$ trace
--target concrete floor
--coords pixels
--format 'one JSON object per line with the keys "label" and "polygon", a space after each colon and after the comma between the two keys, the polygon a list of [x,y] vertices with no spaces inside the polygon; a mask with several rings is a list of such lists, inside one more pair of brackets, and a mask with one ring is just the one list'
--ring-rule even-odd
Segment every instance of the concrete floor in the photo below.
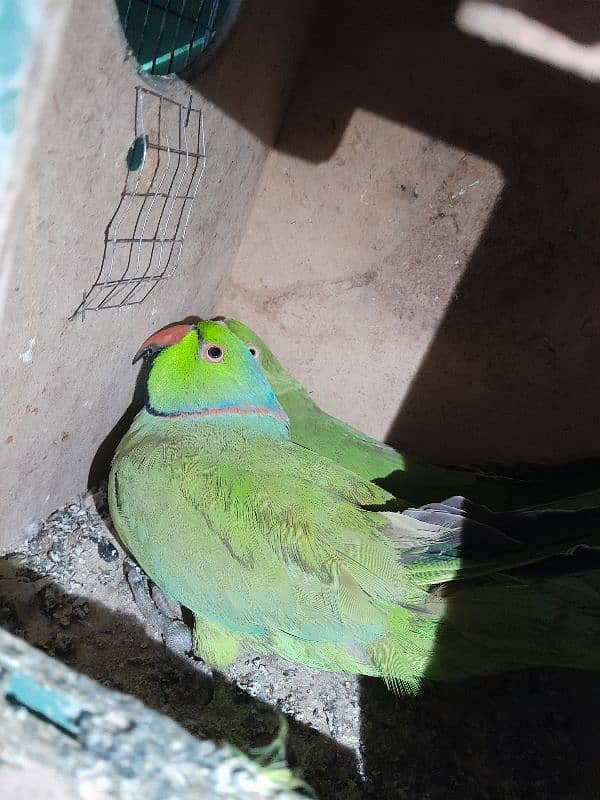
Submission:
{"label": "concrete floor", "polygon": [[[0,625],[105,686],[130,694],[169,717],[195,736],[232,744],[251,756],[276,736],[282,712],[290,725],[285,745],[289,763],[314,788],[320,800],[544,800],[597,800],[600,788],[597,749],[600,697],[597,674],[571,670],[537,669],[423,687],[415,696],[393,696],[379,680],[319,672],[272,656],[245,654],[215,678],[215,695],[209,704],[187,661],[166,654],[158,632],[142,618],[123,576],[123,551],[110,528],[104,488],[93,497],[76,498],[42,522],[13,559],[0,561]],[[435,658],[444,658],[445,646],[438,642]]]}
{"label": "concrete floor", "polygon": [[600,453],[597,362],[600,241],[597,180],[600,158],[597,145],[600,87],[461,33],[453,22],[457,3],[428,0],[408,5],[375,0],[366,11],[363,2],[330,0],[322,5],[275,151],[270,154],[231,278],[223,282],[218,311],[238,316],[256,328],[327,410],[398,446],[443,461],[471,459],[563,459]]}

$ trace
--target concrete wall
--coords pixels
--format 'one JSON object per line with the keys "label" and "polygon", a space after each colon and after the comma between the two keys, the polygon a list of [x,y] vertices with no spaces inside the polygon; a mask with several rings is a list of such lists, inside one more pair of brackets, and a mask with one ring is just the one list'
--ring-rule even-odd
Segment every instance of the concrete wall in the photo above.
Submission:
{"label": "concrete wall", "polygon": [[[2,446],[3,534],[6,543],[29,517],[40,517],[85,487],[90,467],[99,475],[106,467],[113,440],[103,442],[129,403],[135,374],[128,361],[147,332],[190,313],[228,312],[254,325],[328,410],[399,446],[439,460],[490,459],[560,459],[600,454],[597,369],[600,238],[597,201],[599,85],[464,34],[456,24],[458,1],[405,4],[374,0],[367,12],[359,0],[322,2],[275,150],[265,159],[279,129],[291,79],[303,49],[312,4],[297,0],[248,2],[232,40],[206,74],[190,83],[205,113],[208,161],[177,277],[157,289],[142,307],[88,313],[84,322],[67,320],[101,263],[104,231],[124,182],[124,159],[132,137],[134,86],[141,82],[124,53],[112,3],[45,2],[55,33],[40,50],[36,78],[20,126],[20,194],[13,185],[8,239],[2,243],[4,280],[2,369],[4,394]],[[179,83],[163,90],[182,100],[188,87]]]}
{"label": "concrete wall", "polygon": [[[125,158],[133,137],[135,88],[141,81],[131,60],[125,60],[124,43],[112,0],[91,3],[46,1],[45,37],[22,105],[18,136],[21,144],[5,215],[7,233],[2,242],[2,349],[0,353],[3,389],[1,450],[2,520],[0,547],[14,540],[20,527],[30,519],[45,515],[77,492],[84,491],[98,448],[130,403],[137,369],[131,367],[131,356],[149,332],[192,312],[211,313],[219,283],[231,267],[268,148],[279,128],[288,89],[302,48],[311,5],[298,0],[275,4],[264,0],[247,4],[229,43],[205,75],[193,82],[194,104],[205,112],[207,167],[195,204],[176,277],[158,287],[141,306],[91,312],[73,321],[68,321],[102,262],[105,229],[117,205],[126,177]],[[157,87],[168,96],[185,103],[189,86],[179,81]],[[103,448],[98,469],[105,468],[110,448]]]}
{"label": "concrete wall", "polygon": [[600,454],[597,357],[600,334],[600,233],[598,205],[600,86],[464,34],[456,25],[457,2],[372,3],[329,1],[322,4],[276,151],[270,154],[234,270],[219,299],[220,312],[240,317],[258,330],[325,409],[398,446],[441,461],[480,459],[562,459]]}
{"label": "concrete wall", "polygon": [[0,53],[2,53],[2,67],[0,71],[0,189],[2,193],[10,171],[10,164],[16,126],[16,116],[19,97],[28,78],[28,70],[37,45],[42,7],[41,0],[23,0],[18,4],[10,4],[4,3],[0,9]]}

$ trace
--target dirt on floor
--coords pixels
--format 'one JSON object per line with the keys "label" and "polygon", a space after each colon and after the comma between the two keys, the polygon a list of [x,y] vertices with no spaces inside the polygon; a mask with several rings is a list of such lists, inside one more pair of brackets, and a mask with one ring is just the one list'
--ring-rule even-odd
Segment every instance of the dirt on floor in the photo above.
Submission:
{"label": "dirt on floor", "polygon": [[551,798],[598,798],[600,791],[596,745],[600,715],[600,685],[596,676],[573,671],[539,670],[425,689],[416,697],[394,697],[379,681],[326,674],[263,655],[239,660],[233,667],[215,676],[215,694],[206,706],[190,664],[166,654],[158,632],[147,627],[134,602],[123,572],[123,551],[111,530],[104,487],[93,495],[78,498],[30,529],[19,553],[0,562],[0,625],[103,684],[129,693],[174,719],[195,735],[233,743],[248,753],[271,742],[278,733],[282,711],[290,722],[287,745],[288,759],[323,800],[406,798],[413,800]]}

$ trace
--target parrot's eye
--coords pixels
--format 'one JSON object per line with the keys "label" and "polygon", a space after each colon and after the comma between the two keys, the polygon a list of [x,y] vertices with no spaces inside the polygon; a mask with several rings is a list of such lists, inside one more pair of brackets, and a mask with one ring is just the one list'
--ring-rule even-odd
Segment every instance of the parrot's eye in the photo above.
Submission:
{"label": "parrot's eye", "polygon": [[213,343],[205,343],[202,347],[201,354],[204,359],[205,360],[213,363],[222,362],[224,357],[224,351],[221,346]]}
{"label": "parrot's eye", "polygon": [[256,346],[249,342],[247,343],[246,343],[249,351],[252,356],[257,360],[259,360],[260,355],[260,351],[259,350]]}

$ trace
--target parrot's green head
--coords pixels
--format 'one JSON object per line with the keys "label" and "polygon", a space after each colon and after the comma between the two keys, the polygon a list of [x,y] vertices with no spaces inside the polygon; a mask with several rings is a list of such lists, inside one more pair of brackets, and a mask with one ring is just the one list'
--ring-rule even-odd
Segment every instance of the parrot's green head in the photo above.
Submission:
{"label": "parrot's green head", "polygon": [[179,324],[168,327],[152,335],[143,343],[134,360],[144,357],[148,368],[146,409],[153,415],[169,417],[214,416],[222,414],[261,415],[278,418],[287,423],[287,418],[261,368],[245,343],[241,340],[220,321],[201,321],[193,324]]}
{"label": "parrot's green head", "polygon": [[277,395],[282,394],[292,389],[297,390],[302,388],[298,382],[287,373],[263,340],[252,330],[242,323],[231,318],[220,317],[215,319],[223,322],[248,348],[261,367]]}

